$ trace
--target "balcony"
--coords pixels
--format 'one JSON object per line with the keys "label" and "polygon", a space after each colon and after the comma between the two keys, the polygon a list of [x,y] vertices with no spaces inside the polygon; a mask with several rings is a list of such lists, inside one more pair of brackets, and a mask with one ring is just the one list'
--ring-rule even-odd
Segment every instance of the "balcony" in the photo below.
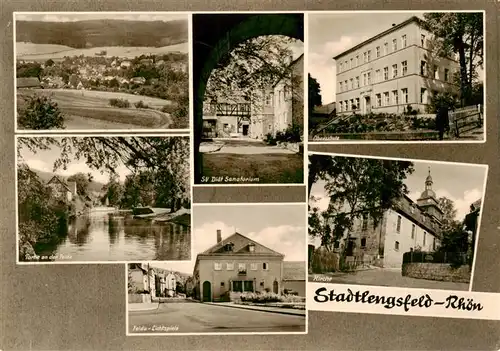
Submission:
{"label": "balcony", "polygon": [[246,275],[247,275],[247,271],[248,270],[244,269],[245,270],[241,269],[239,270],[238,271],[238,275],[243,275],[241,276]]}

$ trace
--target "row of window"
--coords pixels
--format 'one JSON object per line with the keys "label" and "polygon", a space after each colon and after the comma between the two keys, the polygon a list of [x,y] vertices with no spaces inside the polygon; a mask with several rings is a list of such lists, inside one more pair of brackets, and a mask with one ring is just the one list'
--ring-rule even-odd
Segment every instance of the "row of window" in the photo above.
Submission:
{"label": "row of window", "polygon": [[[393,79],[398,77],[398,64],[393,64],[391,71],[391,76],[389,76],[389,66],[383,68],[383,78],[382,75],[382,70],[378,69],[375,72],[375,83],[384,81],[389,80],[389,77]],[[360,86],[360,77],[356,76],[355,78],[351,78],[343,82],[339,82],[339,92],[343,92],[359,88]],[[371,85],[371,72],[364,72],[363,75],[362,86]],[[408,65],[406,60],[401,63],[401,75],[403,76],[407,75],[408,71]]]}
{"label": "row of window", "polygon": [[[356,55],[355,58],[350,58],[350,60],[345,60],[344,62],[340,62],[339,67],[339,72],[341,72],[357,67],[362,64],[370,62],[372,59],[372,51],[368,50],[363,53],[362,62],[360,59],[360,55]],[[375,58],[380,58],[382,55],[382,49],[384,56],[390,53],[389,50],[389,42],[385,42],[382,47],[378,45],[375,50]],[[400,40],[401,48],[408,47],[407,38],[406,34],[402,35]],[[398,51],[398,41],[395,37],[392,40],[392,52]],[[425,35],[422,35],[422,46],[424,46],[425,40]]]}
{"label": "row of window", "polygon": [[[400,245],[399,241],[395,241],[395,243],[394,247],[395,251],[399,251]],[[436,244],[435,240],[433,241],[432,250],[435,251],[436,249]],[[424,241],[423,245],[425,245],[425,235],[424,237]],[[414,249],[409,249],[412,250]]]}
{"label": "row of window", "polygon": [[[263,271],[264,270],[268,270],[270,265],[266,262],[265,262],[261,264],[257,263],[250,263],[250,270],[251,270],[255,271],[259,269],[259,266],[261,266]],[[233,262],[229,262],[225,263],[225,270],[229,271],[233,271],[235,268],[235,266]],[[214,262],[214,270],[219,271],[223,270],[223,263],[219,262]],[[247,263],[238,263],[238,270],[239,272],[246,271],[247,267]]]}
{"label": "row of window", "polygon": [[[401,231],[402,216],[398,216],[397,220],[396,231],[398,233],[402,232]],[[415,239],[416,228],[416,224],[412,224],[411,237],[411,239]],[[427,245],[426,244],[427,237],[427,233],[428,232],[424,231],[423,238],[423,246]],[[433,237],[433,249],[435,249],[435,240]]]}
{"label": "row of window", "polygon": [[[401,72],[399,70],[398,64],[393,64],[390,71],[388,65],[382,69],[375,70],[375,76],[374,83],[381,82],[397,78],[400,74],[405,77],[408,73],[408,64],[406,60],[401,62]],[[366,72],[362,74],[363,80],[360,80],[360,76],[357,76],[344,81],[339,82],[339,92],[344,92],[372,84],[371,79],[371,72]],[[428,76],[426,61],[421,61],[420,70],[420,75],[424,76]],[[433,79],[441,79],[439,67],[435,64],[433,67]],[[443,80],[447,83],[450,79],[450,71],[448,68],[444,68],[443,73]]]}

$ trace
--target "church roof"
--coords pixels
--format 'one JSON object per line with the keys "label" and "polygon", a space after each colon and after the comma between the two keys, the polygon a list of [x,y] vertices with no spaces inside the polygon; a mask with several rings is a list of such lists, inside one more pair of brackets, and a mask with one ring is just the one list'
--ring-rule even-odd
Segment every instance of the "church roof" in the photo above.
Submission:
{"label": "church roof", "polygon": [[439,237],[441,232],[441,227],[438,222],[434,221],[431,216],[430,216],[416,204],[406,195],[405,195],[397,201],[394,207],[396,211],[402,214],[416,224],[424,228],[429,232]]}

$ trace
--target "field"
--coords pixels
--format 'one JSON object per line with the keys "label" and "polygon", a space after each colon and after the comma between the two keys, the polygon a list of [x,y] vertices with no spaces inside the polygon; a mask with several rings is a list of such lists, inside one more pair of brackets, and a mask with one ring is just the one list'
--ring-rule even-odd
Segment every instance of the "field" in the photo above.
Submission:
{"label": "field", "polygon": [[[95,91],[63,89],[17,89],[17,96],[18,110],[23,107],[24,103],[23,97],[29,95],[36,93],[42,95],[49,95],[58,105],[61,110],[65,115],[65,127],[68,129],[121,129],[144,128],[157,128],[161,129],[176,128],[170,115],[154,109],[137,109],[133,106],[135,102],[141,101],[153,108],[160,108],[171,103],[170,101],[143,96],[121,93]],[[108,101],[112,98],[123,99],[129,100],[131,108],[119,108],[110,106]]]}
{"label": "field", "polygon": [[16,58],[23,60],[49,60],[47,59],[57,60],[62,59],[66,56],[70,57],[83,55],[86,56],[94,56],[104,50],[107,52],[106,56],[111,57],[134,58],[143,55],[156,54],[165,54],[171,52],[177,52],[188,53],[189,49],[188,42],[184,43],[160,47],[122,47],[118,46],[89,48],[83,49],[75,49],[64,45],[46,44],[37,44],[22,42],[16,42]]}

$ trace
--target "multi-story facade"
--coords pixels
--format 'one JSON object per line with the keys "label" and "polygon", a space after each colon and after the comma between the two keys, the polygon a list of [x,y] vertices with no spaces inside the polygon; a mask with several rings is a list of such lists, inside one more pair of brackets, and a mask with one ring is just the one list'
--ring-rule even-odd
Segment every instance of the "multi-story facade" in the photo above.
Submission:
{"label": "multi-story facade", "polygon": [[441,241],[441,224],[443,213],[439,207],[435,192],[432,189],[433,182],[429,169],[429,174],[425,182],[425,189],[416,203],[406,195],[397,200],[392,207],[384,212],[381,220],[376,223],[367,215],[356,221],[347,239],[347,232],[342,239],[335,243],[335,248],[340,251],[345,248],[347,260],[366,262],[383,267],[398,268],[402,267],[402,260],[404,252],[415,251],[433,252],[439,248]]}
{"label": "multi-story facade", "polygon": [[453,58],[438,57],[433,49],[433,35],[428,31],[424,29],[423,20],[417,17],[411,18],[349,49],[334,57],[336,64],[336,96],[337,114],[343,115],[355,113],[361,114],[374,113],[394,113],[399,114],[407,111],[408,106],[424,114],[432,96],[438,92],[448,92],[453,93],[457,91],[457,87],[454,83],[454,76],[459,70],[459,63]]}
{"label": "multi-story facade", "polygon": [[221,231],[217,229],[217,244],[197,256],[193,272],[194,286],[194,296],[202,302],[219,301],[229,298],[229,292],[271,292],[280,293],[282,289],[283,265],[284,255],[268,248],[252,240],[241,234],[235,233],[222,241]]}
{"label": "multi-story facade", "polygon": [[276,134],[277,132],[286,130],[289,126],[296,125],[303,127],[304,114],[303,83],[303,75],[304,67],[303,55],[302,55],[290,64],[290,75],[279,80],[273,87],[273,111],[274,117],[273,134]]}
{"label": "multi-story facade", "polygon": [[220,99],[215,102],[204,104],[203,119],[203,133],[205,137],[228,137],[241,136],[256,139],[264,139],[267,134],[275,136],[277,132],[283,131],[292,125],[299,126],[303,129],[304,117],[304,92],[303,88],[304,64],[304,59],[302,55],[290,63],[290,74],[280,79],[271,87],[253,92],[251,102],[242,96],[238,98],[238,93],[232,93],[232,101],[224,101]]}
{"label": "multi-story facade", "polygon": [[129,287],[132,292],[141,291],[149,291],[149,296],[154,298],[159,297],[173,297],[176,292],[177,279],[173,272],[157,267],[153,267],[148,264],[142,263],[135,263],[133,264],[129,264],[128,269],[129,274],[128,278],[129,280]]}

